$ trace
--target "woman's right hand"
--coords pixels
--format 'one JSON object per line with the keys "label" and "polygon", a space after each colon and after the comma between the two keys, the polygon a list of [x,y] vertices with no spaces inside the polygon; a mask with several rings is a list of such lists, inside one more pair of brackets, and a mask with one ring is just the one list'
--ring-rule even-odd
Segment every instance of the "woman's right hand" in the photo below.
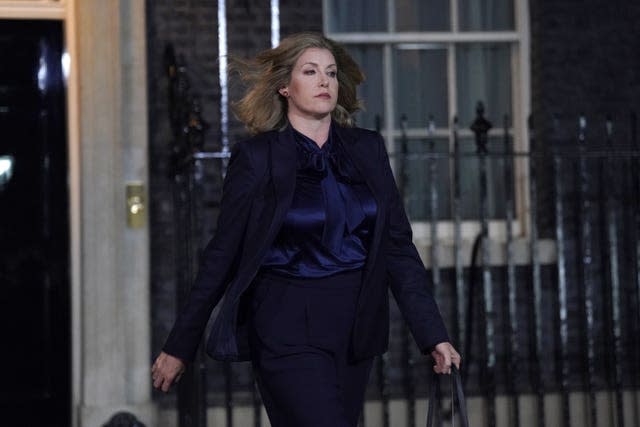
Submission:
{"label": "woman's right hand", "polygon": [[433,368],[436,373],[443,374],[451,374],[451,364],[455,365],[458,369],[460,368],[461,358],[459,354],[449,342],[443,342],[438,344],[437,344],[431,354],[436,363]]}
{"label": "woman's right hand", "polygon": [[173,383],[177,383],[180,379],[185,370],[185,363],[180,359],[162,351],[155,361],[151,369],[153,384],[154,387],[161,390],[166,393],[170,388]]}

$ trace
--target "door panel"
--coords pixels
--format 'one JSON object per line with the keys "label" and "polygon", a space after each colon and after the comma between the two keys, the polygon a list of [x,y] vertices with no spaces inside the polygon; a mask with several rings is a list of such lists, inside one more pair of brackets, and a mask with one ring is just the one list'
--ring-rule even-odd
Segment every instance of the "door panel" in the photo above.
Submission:
{"label": "door panel", "polygon": [[4,425],[33,425],[70,426],[70,314],[69,289],[67,163],[65,87],[62,69],[63,40],[62,23],[55,21],[0,21],[0,278],[0,321],[1,341],[0,360],[6,369],[3,374],[6,385],[0,389],[0,409]]}

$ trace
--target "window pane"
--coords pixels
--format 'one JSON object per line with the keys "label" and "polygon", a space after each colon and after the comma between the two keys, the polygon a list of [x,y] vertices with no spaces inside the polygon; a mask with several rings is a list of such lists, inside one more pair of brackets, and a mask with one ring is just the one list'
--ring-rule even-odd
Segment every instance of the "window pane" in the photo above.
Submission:
{"label": "window pane", "polygon": [[399,117],[403,114],[407,115],[409,127],[427,127],[428,115],[433,115],[437,127],[447,127],[448,118],[447,58],[447,49],[440,45],[397,45],[394,57],[395,109]]}
{"label": "window pane", "polygon": [[375,119],[376,115],[384,117],[383,88],[382,46],[358,45],[352,45],[347,48],[354,59],[360,66],[366,75],[366,79],[358,89],[358,97],[364,101],[365,111],[358,112],[355,116],[356,122],[358,126],[371,129],[375,129]]}
{"label": "window pane", "polygon": [[449,0],[396,0],[396,27],[397,31],[450,31],[450,11]]}
{"label": "window pane", "polygon": [[[451,217],[450,203],[449,164],[449,144],[448,139],[439,139],[431,140],[423,139],[411,139],[407,141],[407,155],[404,159],[405,177],[404,201],[410,221],[428,221],[432,219],[431,204],[431,182],[435,183],[437,202],[436,200],[437,219],[446,219]],[[400,176],[403,167],[402,156],[400,156],[402,143],[401,139],[395,139],[396,153],[396,174],[399,186],[403,180]]]}
{"label": "window pane", "polygon": [[[486,160],[487,186],[486,200],[489,219],[503,219],[507,216],[505,212],[506,206],[505,199],[506,195],[505,176],[505,157],[500,153],[504,153],[504,145],[503,140],[500,136],[489,137],[487,148],[489,153]],[[480,159],[476,156],[463,156],[460,161],[461,214],[463,219],[479,219],[481,211],[480,168]],[[460,153],[476,153],[477,149],[474,138],[462,138],[460,142]]]}
{"label": "window pane", "polygon": [[514,30],[514,15],[513,0],[459,0],[459,25],[461,31],[505,31]]}
{"label": "window pane", "polygon": [[498,123],[505,114],[512,116],[512,108],[511,104],[512,94],[511,90],[512,82],[510,63],[510,46],[506,44],[483,45],[477,44],[462,44],[457,47],[457,59],[458,113],[461,127],[469,126],[474,119],[477,102],[482,101],[485,106],[485,117],[491,121]]}
{"label": "window pane", "polygon": [[328,20],[328,27],[330,32],[350,32],[373,31],[386,31],[387,27],[387,13],[385,0],[328,0],[328,16],[324,17]]}

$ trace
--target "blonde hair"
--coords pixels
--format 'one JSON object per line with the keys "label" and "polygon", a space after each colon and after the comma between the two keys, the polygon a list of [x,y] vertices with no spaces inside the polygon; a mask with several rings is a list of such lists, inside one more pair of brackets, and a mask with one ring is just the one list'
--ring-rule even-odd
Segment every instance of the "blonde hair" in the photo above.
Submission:
{"label": "blonde hair", "polygon": [[337,65],[339,89],[337,104],[332,114],[332,119],[342,126],[353,126],[352,114],[362,108],[362,102],[357,98],[356,88],[365,78],[363,72],[344,47],[318,33],[304,32],[291,35],[283,39],[278,47],[263,51],[253,60],[244,60],[237,58],[231,58],[231,69],[239,74],[241,81],[247,86],[247,92],[240,100],[232,104],[233,110],[239,120],[243,122],[252,134],[283,128],[287,126],[287,100],[277,91],[289,83],[294,65],[303,52],[310,48],[320,48],[329,50],[333,55]]}

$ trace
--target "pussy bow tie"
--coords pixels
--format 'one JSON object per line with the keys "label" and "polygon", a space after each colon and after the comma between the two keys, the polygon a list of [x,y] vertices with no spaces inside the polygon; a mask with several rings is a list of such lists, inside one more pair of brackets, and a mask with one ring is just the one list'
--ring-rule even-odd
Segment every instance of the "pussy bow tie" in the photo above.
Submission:
{"label": "pussy bow tie", "polygon": [[355,170],[351,166],[343,153],[337,150],[330,137],[328,141],[320,149],[315,142],[304,135],[296,131],[296,139],[300,148],[299,153],[299,170],[319,177],[322,191],[325,213],[325,221],[321,243],[335,255],[340,255],[345,233],[352,234],[365,218],[365,214],[361,202],[355,195],[350,185],[358,182]]}

